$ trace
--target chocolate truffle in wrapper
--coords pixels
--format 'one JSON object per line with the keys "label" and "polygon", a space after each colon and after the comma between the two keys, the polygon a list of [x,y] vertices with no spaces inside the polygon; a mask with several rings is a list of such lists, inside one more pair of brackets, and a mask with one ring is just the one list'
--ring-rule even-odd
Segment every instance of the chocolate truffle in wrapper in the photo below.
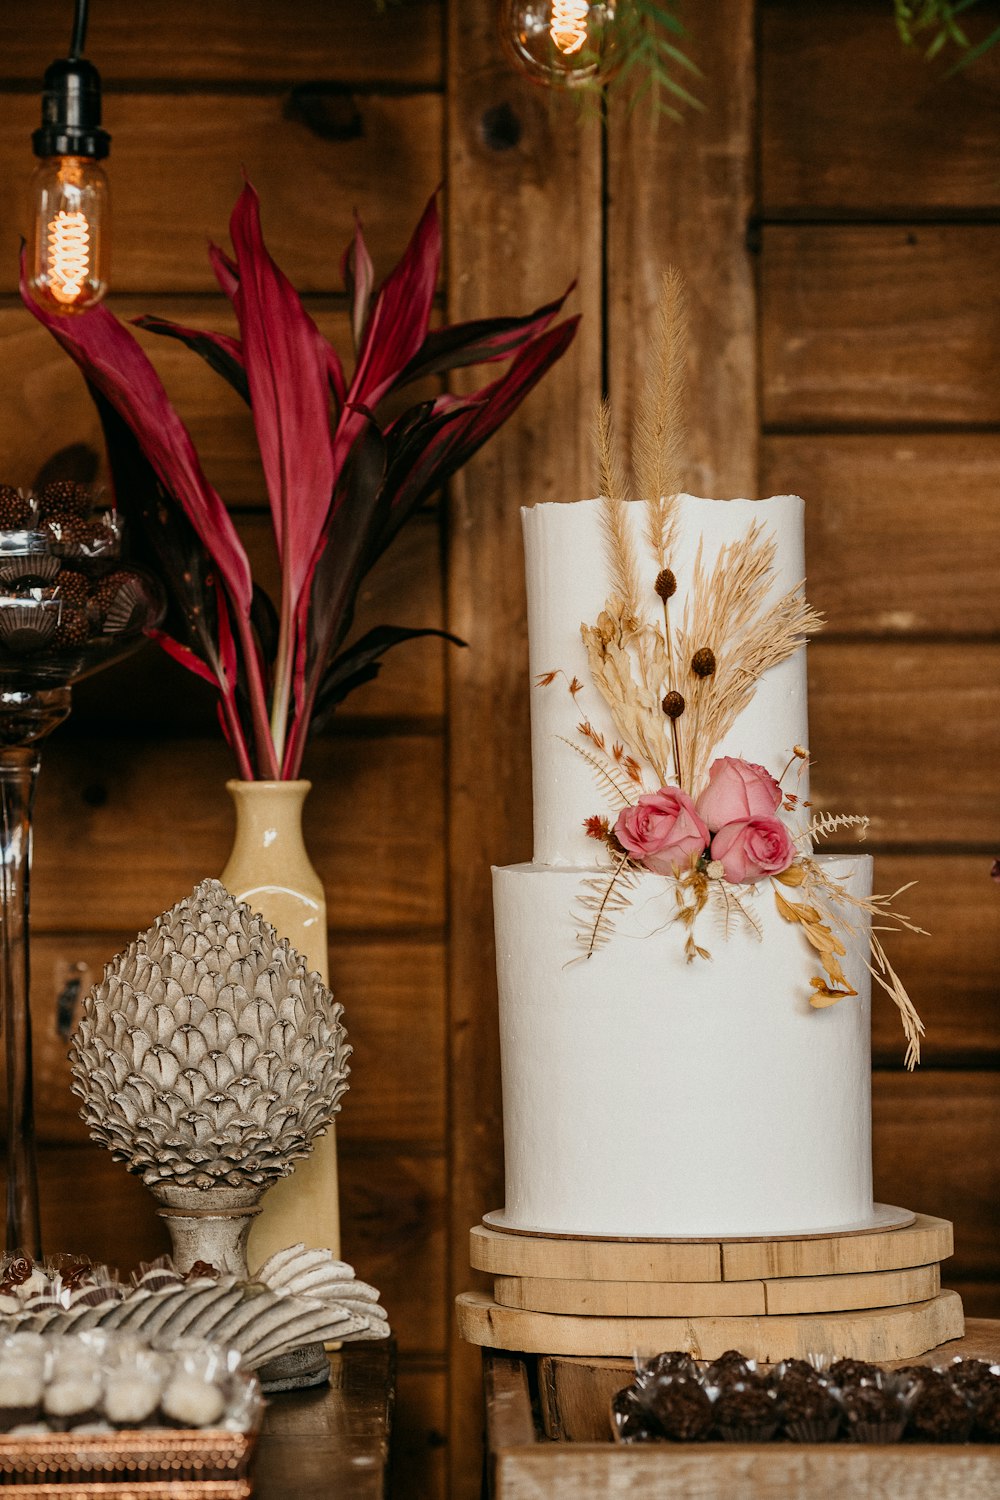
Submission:
{"label": "chocolate truffle in wrapper", "polygon": [[872,1383],[878,1381],[883,1373],[878,1366],[870,1362],[849,1358],[843,1358],[833,1363],[827,1373],[835,1384],[844,1388],[855,1386],[862,1383]]}
{"label": "chocolate truffle in wrapper", "polygon": [[639,1363],[635,1379],[637,1384],[645,1384],[651,1379],[661,1375],[678,1374],[693,1376],[697,1373],[697,1367],[691,1355],[684,1350],[666,1351]]}
{"label": "chocolate truffle in wrapper", "polygon": [[735,1380],[744,1380],[756,1373],[756,1362],[748,1359],[738,1351],[731,1349],[726,1351],[708,1366],[704,1376],[708,1384],[721,1387]]}
{"label": "chocolate truffle in wrapper", "polygon": [[841,1411],[828,1380],[805,1362],[796,1360],[787,1362],[779,1368],[778,1377],[774,1385],[783,1432],[794,1442],[820,1442],[833,1441],[840,1427]]}
{"label": "chocolate truffle in wrapper", "polygon": [[946,1374],[929,1368],[916,1384],[909,1410],[907,1434],[919,1440],[934,1442],[963,1442],[967,1440],[973,1426],[973,1411],[965,1395],[954,1386]]}
{"label": "chocolate truffle in wrapper", "polygon": [[877,1380],[866,1380],[860,1383],[842,1387],[840,1398],[845,1420],[846,1435],[850,1441],[883,1444],[899,1441],[907,1422],[907,1407],[901,1387],[884,1385]]}
{"label": "chocolate truffle in wrapper", "polygon": [[707,1438],[712,1426],[713,1418],[712,1403],[700,1381],[693,1377],[678,1374],[658,1376],[645,1389],[645,1398],[656,1427],[668,1438],[681,1442],[697,1442]]}
{"label": "chocolate truffle in wrapper", "polygon": [[750,1379],[732,1381],[720,1389],[713,1406],[714,1427],[716,1434],[725,1441],[746,1442],[768,1441],[777,1431],[779,1418],[776,1394],[760,1376]]}
{"label": "chocolate truffle in wrapper", "polygon": [[1000,1367],[978,1359],[957,1359],[944,1369],[955,1388],[961,1390],[972,1399],[976,1399],[982,1394],[993,1389],[1000,1389]]}
{"label": "chocolate truffle in wrapper", "polygon": [[611,1407],[612,1428],[614,1436],[622,1443],[646,1443],[656,1441],[663,1435],[652,1429],[650,1416],[640,1395],[633,1385],[616,1393],[612,1400]]}

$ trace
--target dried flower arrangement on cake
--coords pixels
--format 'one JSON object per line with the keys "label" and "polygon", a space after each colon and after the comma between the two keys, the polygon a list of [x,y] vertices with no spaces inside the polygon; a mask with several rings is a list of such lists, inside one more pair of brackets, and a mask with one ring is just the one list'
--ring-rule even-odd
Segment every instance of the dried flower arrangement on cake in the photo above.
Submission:
{"label": "dried flower arrangement on cake", "polygon": [[[813,842],[851,828],[863,837],[868,819],[852,815],[809,814],[810,803],[785,782],[808,763],[808,751],[797,744],[784,768],[759,765],[716,751],[752,698],[763,675],[791,657],[822,622],[797,587],[775,595],[775,542],[758,522],[739,540],[722,546],[710,567],[699,544],[683,611],[672,605],[679,584],[675,574],[683,434],[679,397],[683,382],[683,290],[677,273],[667,273],[663,283],[654,374],[638,413],[635,436],[637,492],[660,497],[645,502],[644,543],[657,569],[652,592],[642,590],[634,537],[627,515],[627,482],[606,402],[598,417],[603,522],[611,589],[597,620],[580,624],[593,686],[607,707],[617,736],[611,745],[585,712],[566,743],[589,763],[614,815],[594,813],[585,823],[586,834],[605,846],[610,860],[606,873],[586,879],[580,898],[582,956],[589,957],[610,939],[617,914],[629,905],[641,870],[664,876],[673,886],[673,917],[685,931],[684,949],[688,962],[711,957],[695,934],[697,918],[711,903],[721,912],[725,931],[738,922],[761,936],[752,901],[763,882],[770,882],[780,916],[797,925],[816,955],[818,972],[810,979],[810,1005],[820,1009],[857,994],[840,963],[855,932],[851,914],[875,917],[879,927],[922,931],[891,908],[901,892],[860,898],[812,856]],[[866,967],[899,1008],[907,1043],[907,1066],[918,1063],[923,1025],[874,931]],[[576,710],[585,687],[574,677],[567,685]],[[538,685],[548,686],[564,675],[558,669],[541,674]],[[798,817],[794,827],[781,814]]]}

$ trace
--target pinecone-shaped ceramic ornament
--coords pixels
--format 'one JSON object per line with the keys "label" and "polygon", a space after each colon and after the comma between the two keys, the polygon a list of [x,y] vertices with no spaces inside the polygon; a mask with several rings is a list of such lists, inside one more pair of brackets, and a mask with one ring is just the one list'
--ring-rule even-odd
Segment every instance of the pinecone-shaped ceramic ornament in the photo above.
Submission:
{"label": "pinecone-shaped ceramic ornament", "polygon": [[[349,1046],[340,1019],[342,1009],[320,978],[264,918],[233,898],[217,880],[205,880],[115,958],[88,995],[71,1050],[74,1092],[83,1100],[82,1115],[93,1137],[137,1173],[165,1207],[177,1258],[183,1265],[200,1256],[237,1272],[245,1268],[245,1237],[258,1199],[271,1182],[287,1174],[333,1120],[347,1084]],[[205,1243],[205,1210],[232,1221],[228,1245]]]}

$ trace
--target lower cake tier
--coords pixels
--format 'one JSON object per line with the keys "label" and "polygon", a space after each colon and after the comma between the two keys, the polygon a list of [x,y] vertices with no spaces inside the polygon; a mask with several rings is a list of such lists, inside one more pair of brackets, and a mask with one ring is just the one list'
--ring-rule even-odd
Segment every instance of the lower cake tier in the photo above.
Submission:
{"label": "lower cake tier", "polygon": [[[640,874],[606,944],[586,959],[577,936],[591,917],[579,904],[593,871],[518,865],[493,870],[502,1065],[506,1195],[503,1214],[490,1221],[520,1232],[613,1237],[741,1237],[869,1228],[874,1222],[871,1164],[869,919],[852,908],[843,970],[857,994],[820,1010],[809,1006],[810,978],[822,971],[800,925],[781,917],[767,881],[748,900],[761,935],[709,905],[698,918],[694,939],[712,955],[687,963],[671,880]],[[819,856],[823,871],[857,899],[871,895],[871,858]]]}

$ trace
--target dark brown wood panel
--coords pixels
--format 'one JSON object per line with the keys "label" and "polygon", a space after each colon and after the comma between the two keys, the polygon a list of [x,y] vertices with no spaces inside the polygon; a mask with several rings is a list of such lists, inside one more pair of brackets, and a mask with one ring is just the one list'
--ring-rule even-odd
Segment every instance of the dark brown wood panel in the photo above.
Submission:
{"label": "dark brown wood panel", "polygon": [[875,1193],[879,1201],[904,1205],[912,1210],[952,1219],[954,1223],[955,1255],[944,1267],[945,1283],[995,1277],[997,1235],[1000,1230],[1000,1074],[993,1072],[924,1072],[911,1074],[877,1072],[873,1078],[874,1169]]}
{"label": "dark brown wood panel", "polygon": [[[102,437],[95,410],[77,367],[15,298],[0,300],[0,434],[5,482],[31,486],[44,467],[56,461],[73,467],[73,474],[89,480],[94,473],[106,483]],[[150,358],[174,406],[190,432],[207,476],[230,507],[264,507],[268,502],[250,410],[221,377],[175,340],[133,329]],[[237,323],[223,295],[172,297],[153,291],[146,298],[111,294],[108,304],[123,322],[149,312],[181,324],[236,335]],[[349,322],[342,298],[307,297],[306,306],[321,332],[336,349],[349,376],[355,362]],[[395,404],[405,406],[437,395],[438,384],[422,381],[409,387]]]}
{"label": "dark brown wood panel", "polygon": [[904,427],[908,424],[996,424],[1000,419],[1000,304],[996,296],[996,266],[1000,252],[1000,224],[922,225],[891,226],[765,226],[761,258],[761,345],[764,423],[780,427]]}
{"label": "dark brown wood panel", "polygon": [[[630,447],[635,408],[650,361],[660,276],[669,265],[678,266],[686,280],[689,317],[688,488],[701,495],[755,495],[758,434],[754,270],[744,234],[755,192],[752,129],[754,103],[753,6],[749,0],[711,0],[692,22],[691,56],[706,70],[704,80],[682,79],[704,102],[704,111],[687,110],[682,127],[652,116],[648,99],[629,111],[623,99],[613,103],[609,116],[607,219],[609,277],[607,348],[610,394],[624,448]],[[585,495],[597,493],[596,465],[592,465]]]}
{"label": "dark brown wood panel", "polygon": [[[864,213],[877,217],[915,207],[925,216],[955,209],[976,210],[1000,206],[1000,178],[994,169],[1000,101],[1000,55],[991,52],[966,71],[950,77],[946,58],[930,66],[922,55],[926,41],[908,50],[901,45],[890,6],[875,0],[841,0],[818,9],[795,0],[765,0],[760,6],[761,125],[761,195],[765,217],[799,212]],[[962,16],[971,37],[983,36],[1000,21],[1000,8],[989,2]]]}
{"label": "dark brown wood panel", "polygon": [[444,1496],[447,1492],[447,1377],[445,1371],[416,1367],[404,1355],[400,1362],[397,1380],[397,1393],[393,1424],[391,1500],[427,1500],[431,1496]]}
{"label": "dark brown wood panel", "polygon": [[[489,866],[526,856],[530,848],[527,670],[519,505],[590,493],[589,423],[600,384],[601,151],[596,121],[559,109],[539,90],[513,76],[500,55],[493,0],[464,0],[449,7],[449,315],[454,321],[525,310],[561,292],[575,275],[579,281],[572,307],[586,316],[575,343],[510,424],[459,476],[452,491],[448,595],[448,625],[472,645],[448,661],[450,698],[448,879],[451,920],[449,992],[450,1224],[449,1294],[467,1286],[467,1230],[500,1197],[500,1090]],[[481,1475],[481,1373],[478,1352],[462,1343],[450,1319],[450,1494],[477,1494]]]}
{"label": "dark brown wood panel", "polygon": [[[241,188],[241,165],[261,195],[263,229],[270,252],[300,291],[330,292],[340,290],[340,256],[353,233],[353,211],[359,211],[380,276],[397,260],[442,172],[442,101],[437,95],[368,95],[358,100],[360,129],[347,140],[325,139],[297,119],[288,118],[282,94],[199,94],[196,105],[183,92],[109,96],[104,117],[116,140],[109,170],[114,208],[112,279],[118,291],[199,291],[216,288],[205,248],[209,239],[226,244],[230,212]],[[15,292],[18,237],[24,230],[28,181],[33,170],[28,137],[37,124],[38,100],[33,94],[0,94],[0,291]]]}
{"label": "dark brown wood panel", "polygon": [[992,433],[959,434],[771,436],[763,442],[763,493],[801,493],[805,496],[808,593],[813,603],[827,616],[827,632],[899,635],[954,634],[965,636],[1000,632],[1000,592],[996,585],[996,560],[1000,555],[1000,437]]}
{"label": "dark brown wood panel", "polygon": [[[330,946],[331,986],[345,1009],[344,1020],[353,1049],[350,1086],[337,1123],[338,1138],[346,1142],[386,1140],[443,1149],[445,1132],[444,949],[442,943],[383,939],[352,940],[334,934]],[[83,1143],[88,1138],[71,1085],[66,1036],[57,1030],[57,1000],[68,1000],[68,986],[77,981],[80,999],[100,979],[104,965],[135,936],[133,931],[111,933],[37,933],[32,950],[32,989],[36,1123],[41,1138],[50,1143]]]}
{"label": "dark brown wood panel", "polygon": [[[221,870],[228,856],[234,824],[225,782],[234,772],[220,735],[215,741],[141,741],[78,739],[64,728],[47,744],[38,794],[32,915],[38,930],[118,931],[147,926],[153,916],[185,895],[197,881]],[[440,926],[443,920],[443,766],[439,737],[392,737],[358,740],[347,737],[315,742],[305,768],[315,785],[305,812],[306,841],[314,864],[325,880],[332,930]]]}
{"label": "dark brown wood panel", "polygon": [[823,642],[821,637],[809,647],[812,797],[823,810],[867,814],[871,819],[870,840],[884,846],[934,844],[970,845],[987,850],[1000,838],[1000,794],[989,749],[995,743],[1000,704],[1000,645],[978,643]]}
{"label": "dark brown wood panel", "polygon": [[955,1290],[961,1295],[965,1312],[967,1318],[979,1318],[1000,1319],[1000,1282],[991,1280],[976,1282],[960,1281],[949,1275],[946,1265],[943,1271],[943,1283],[949,1288]]}
{"label": "dark brown wood panel", "polygon": [[[103,0],[91,8],[87,52],[106,81],[168,79],[183,83],[223,80],[393,81],[423,86],[440,84],[442,12],[441,0],[407,0],[407,4],[380,9],[373,0],[300,0],[284,8],[268,0],[213,0],[208,6],[195,0],[178,0],[137,11],[134,0]],[[61,0],[6,0],[0,14],[0,77],[39,81],[48,63],[65,52],[73,14]]]}
{"label": "dark brown wood panel", "polygon": [[[880,892],[893,892],[912,880],[916,884],[898,900],[898,908],[926,930],[928,937],[904,932],[884,938],[891,962],[900,974],[928,1030],[922,1052],[927,1064],[958,1058],[974,1064],[977,1058],[995,1063],[1000,1046],[1000,890],[990,878],[991,857],[930,852],[921,854],[878,855],[875,862],[875,888]],[[903,1057],[902,1034],[895,1006],[880,992],[872,992],[873,1049],[878,1066],[899,1066]]]}
{"label": "dark brown wood panel", "polygon": [[43,1147],[39,1153],[39,1185],[44,1253],[66,1252],[88,1256],[97,1263],[109,1265],[127,1273],[140,1264],[170,1252],[170,1240],[163,1221],[157,1217],[154,1201],[139,1179],[131,1175],[104,1150],[89,1141],[79,1146]]}
{"label": "dark brown wood panel", "polygon": [[444,1156],[432,1154],[408,1154],[405,1148],[371,1153],[345,1145],[340,1153],[342,1253],[361,1278],[378,1287],[401,1348],[424,1354],[444,1349],[452,1314],[446,1286],[446,1224],[447,1174]]}

